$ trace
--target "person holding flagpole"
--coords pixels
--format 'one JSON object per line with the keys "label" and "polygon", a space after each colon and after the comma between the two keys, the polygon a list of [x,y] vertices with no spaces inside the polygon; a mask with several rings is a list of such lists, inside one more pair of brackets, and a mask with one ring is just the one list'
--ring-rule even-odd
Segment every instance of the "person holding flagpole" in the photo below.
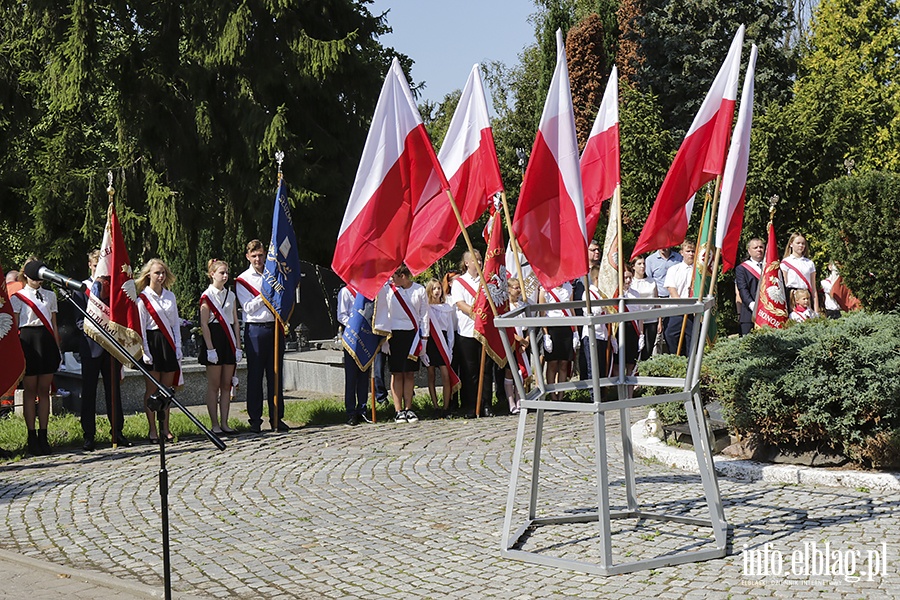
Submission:
{"label": "person holding flagpole", "polygon": [[460,395],[460,404],[465,413],[466,418],[476,418],[479,373],[483,373],[482,398],[482,416],[493,416],[491,396],[491,389],[493,385],[493,366],[481,363],[482,344],[476,337],[474,308],[480,285],[479,270],[482,260],[481,253],[477,250],[464,252],[462,260],[464,272],[453,279],[451,286],[451,299],[457,310],[456,314],[459,334],[456,346],[460,356],[460,364],[462,368],[462,385]]}
{"label": "person holding flagpole", "polygon": [[746,244],[749,258],[735,268],[735,283],[741,304],[741,309],[739,320],[741,330],[740,335],[745,336],[754,329],[754,319],[759,282],[763,272],[763,262],[765,255],[765,242],[759,238],[753,238]]}
{"label": "person holding flagpole", "polygon": [[[90,337],[84,333],[84,318],[78,318],[75,323],[82,332],[79,351],[82,369],[81,422],[83,433],[83,450],[92,452],[95,448],[96,422],[96,397],[98,380],[102,374],[103,379],[106,408],[111,427],[113,444],[130,448],[131,442],[123,435],[124,419],[120,387],[122,365],[108,351]],[[95,249],[88,254],[88,266],[91,278],[83,281],[89,291],[94,287],[95,275],[100,256],[100,249]],[[89,302],[87,292],[78,292],[73,294],[75,302],[87,311]]]}
{"label": "person holding flagpole", "polygon": [[[152,377],[168,388],[184,384],[181,376],[182,344],[180,326],[181,322],[174,293],[169,288],[176,279],[166,263],[156,257],[148,261],[138,274],[136,286],[139,293],[139,310],[143,341],[143,353],[142,358]],[[146,379],[144,402],[149,426],[148,439],[150,443],[158,443],[160,435],[164,435],[167,442],[174,442],[174,437],[169,429],[169,407],[165,407],[165,414],[162,433],[158,431],[155,412],[148,407],[149,397],[157,391],[156,386],[151,380]]]}
{"label": "person holding flagpole", "polygon": [[[11,296],[11,303],[25,359],[23,414],[27,429],[27,452],[34,456],[52,454],[47,433],[50,411],[50,391],[54,376],[61,362],[56,314],[58,309],[56,294],[51,290],[41,288],[41,281],[26,277],[26,265],[39,259],[32,256],[24,263],[18,279],[25,285]],[[35,431],[36,420],[39,427]]]}
{"label": "person holding flagpole", "polygon": [[[263,273],[266,257],[264,246],[260,240],[254,239],[247,243],[245,255],[250,265],[236,280],[237,298],[242,307],[247,360],[247,410],[249,418],[250,430],[255,433],[261,433],[263,398],[263,377],[265,376],[270,415],[274,414],[275,406],[275,355],[274,351],[276,318],[265,302],[261,293]],[[289,428],[282,422],[285,403],[281,402],[278,408],[279,412],[277,423],[273,429],[286,432]],[[284,355],[283,336],[278,336],[281,343],[278,355],[280,359]],[[278,397],[283,398],[282,384],[279,377]]]}
{"label": "person holding flagpole", "polygon": [[207,273],[211,283],[201,296],[199,309],[201,329],[205,345],[205,351],[201,350],[198,359],[199,364],[206,365],[207,381],[206,403],[211,422],[211,428],[214,433],[233,434],[237,431],[228,427],[231,393],[236,381],[234,377],[236,366],[243,356],[241,345],[235,294],[226,288],[229,274],[228,265],[224,260],[210,259]]}

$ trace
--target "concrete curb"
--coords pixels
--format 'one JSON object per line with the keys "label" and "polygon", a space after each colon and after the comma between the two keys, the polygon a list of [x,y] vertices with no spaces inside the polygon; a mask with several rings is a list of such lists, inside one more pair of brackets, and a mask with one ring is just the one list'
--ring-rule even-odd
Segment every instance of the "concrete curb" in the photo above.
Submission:
{"label": "concrete curb", "polygon": [[[110,590],[120,591],[129,598],[164,598],[162,579],[158,588],[135,582],[122,579],[96,571],[82,570],[64,566],[43,560],[0,549],[0,565],[12,563],[33,570],[41,571],[52,575],[58,578],[64,578],[88,583],[98,587]],[[172,597],[181,600],[200,600],[196,597],[174,592]]]}
{"label": "concrete curb", "polygon": [[[857,490],[863,489],[885,491],[900,491],[900,473],[878,473],[844,470],[833,470],[787,465],[776,465],[749,460],[737,459],[719,455],[713,457],[717,475],[744,481],[760,481],[772,483],[814,485],[847,488]],[[634,424],[631,430],[636,456],[657,460],[669,466],[691,472],[699,472],[696,455],[693,450],[671,447],[657,438],[647,435],[644,418]]]}

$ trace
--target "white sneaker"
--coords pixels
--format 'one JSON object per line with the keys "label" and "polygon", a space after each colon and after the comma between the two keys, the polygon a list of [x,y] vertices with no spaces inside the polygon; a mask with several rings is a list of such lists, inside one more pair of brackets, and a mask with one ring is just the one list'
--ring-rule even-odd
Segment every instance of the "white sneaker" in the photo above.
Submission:
{"label": "white sneaker", "polygon": [[400,411],[396,414],[395,419],[395,423],[407,422],[408,420],[407,415],[407,411]]}
{"label": "white sneaker", "polygon": [[407,410],[406,412],[405,410],[406,417],[406,421],[411,423],[415,423],[418,422],[418,418],[415,413],[411,410]]}

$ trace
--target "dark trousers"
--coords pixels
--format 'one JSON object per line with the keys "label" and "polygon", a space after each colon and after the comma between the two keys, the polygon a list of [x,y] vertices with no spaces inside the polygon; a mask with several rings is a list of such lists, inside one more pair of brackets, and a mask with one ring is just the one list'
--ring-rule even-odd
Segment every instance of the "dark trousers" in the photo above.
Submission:
{"label": "dark trousers", "polygon": [[388,402],[388,390],[385,381],[385,369],[387,361],[387,358],[385,354],[380,351],[376,353],[372,367],[374,370],[374,381],[376,400],[380,402]]}
{"label": "dark trousers", "polygon": [[645,344],[643,349],[641,352],[641,361],[648,360],[651,356],[657,340],[659,323],[658,319],[651,319],[644,322],[644,328]]}
{"label": "dark trousers", "polygon": [[754,322],[745,322],[741,321],[740,324],[740,336],[744,336],[750,333],[754,328]]}
{"label": "dark trousers", "polygon": [[93,439],[96,434],[96,407],[98,380],[102,374],[105,397],[106,413],[110,420],[112,430],[116,435],[116,441],[124,426],[124,419],[122,406],[120,378],[121,364],[104,350],[98,358],[92,358],[88,350],[81,355],[82,377],[81,410],[81,424],[85,439]]}
{"label": "dark trousers", "polygon": [[[669,354],[675,354],[678,349],[678,345],[684,320],[684,316],[674,316],[670,318],[664,334]],[[686,349],[690,347],[692,335],[693,323],[693,316],[688,316],[684,329],[685,331],[680,355],[684,356],[687,354]]]}
{"label": "dark trousers", "polygon": [[355,414],[364,414],[367,408],[367,401],[369,386],[370,370],[361,371],[358,366],[355,360],[345,348],[343,352],[345,382],[344,391],[346,412],[348,416]]}
{"label": "dark trousers", "polygon": [[[244,336],[245,350],[247,361],[247,409],[250,425],[258,425],[262,423],[263,391],[263,379],[265,375],[270,420],[274,420],[275,410],[275,327],[275,323],[259,324],[247,323],[245,327]],[[284,417],[283,375],[284,336],[279,336],[279,371],[280,375],[278,383],[278,420]]]}
{"label": "dark trousers", "polygon": [[[456,348],[460,355],[462,371],[461,378],[462,387],[460,396],[461,408],[469,413],[474,413],[476,409],[476,402],[481,362],[482,345],[477,339],[458,336],[456,344]],[[482,409],[492,407],[493,361],[487,356],[483,372]]]}

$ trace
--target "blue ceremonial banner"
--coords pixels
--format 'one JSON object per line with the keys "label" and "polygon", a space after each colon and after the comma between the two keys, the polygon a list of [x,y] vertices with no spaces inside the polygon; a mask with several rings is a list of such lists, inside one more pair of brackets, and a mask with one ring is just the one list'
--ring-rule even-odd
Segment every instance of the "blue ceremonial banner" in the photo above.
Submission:
{"label": "blue ceremonial banner", "polygon": [[361,371],[365,371],[370,367],[385,337],[372,332],[372,321],[374,313],[374,301],[368,299],[361,293],[357,293],[348,325],[342,333],[342,345],[354,359]]}
{"label": "blue ceremonial banner", "polygon": [[263,273],[261,291],[262,296],[282,325],[286,329],[295,303],[296,288],[300,285],[301,272],[297,241],[291,218],[290,208],[287,201],[287,187],[283,178],[279,177],[279,185],[275,202],[271,240],[268,249],[265,267]]}

